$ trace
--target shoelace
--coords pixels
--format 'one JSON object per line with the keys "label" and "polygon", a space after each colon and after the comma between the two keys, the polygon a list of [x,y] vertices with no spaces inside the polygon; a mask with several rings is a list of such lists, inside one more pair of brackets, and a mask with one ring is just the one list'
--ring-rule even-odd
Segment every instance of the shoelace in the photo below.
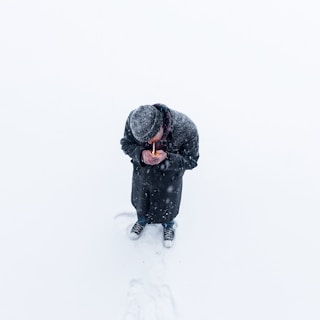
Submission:
{"label": "shoelace", "polygon": [[139,224],[140,223],[135,223],[135,225],[133,227],[131,232],[133,232],[137,234],[140,234],[144,227]]}
{"label": "shoelace", "polygon": [[172,229],[165,229],[164,232],[164,240],[167,240],[172,241],[174,238],[174,230]]}

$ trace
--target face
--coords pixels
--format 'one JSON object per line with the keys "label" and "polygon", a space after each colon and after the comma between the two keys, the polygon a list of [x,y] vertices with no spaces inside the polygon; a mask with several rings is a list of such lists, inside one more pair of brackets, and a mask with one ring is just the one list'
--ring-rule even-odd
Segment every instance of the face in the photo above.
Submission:
{"label": "face", "polygon": [[162,138],[164,131],[163,127],[161,125],[160,129],[156,135],[147,142],[150,144],[151,144],[158,141]]}

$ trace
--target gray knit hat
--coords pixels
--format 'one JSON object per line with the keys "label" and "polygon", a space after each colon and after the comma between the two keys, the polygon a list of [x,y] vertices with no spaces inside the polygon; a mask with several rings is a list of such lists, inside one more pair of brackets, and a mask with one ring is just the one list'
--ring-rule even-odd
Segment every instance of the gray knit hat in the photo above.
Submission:
{"label": "gray knit hat", "polygon": [[150,105],[143,105],[133,111],[130,118],[130,127],[133,135],[138,141],[142,142],[146,142],[156,135],[159,131],[163,121],[162,113],[154,106]]}

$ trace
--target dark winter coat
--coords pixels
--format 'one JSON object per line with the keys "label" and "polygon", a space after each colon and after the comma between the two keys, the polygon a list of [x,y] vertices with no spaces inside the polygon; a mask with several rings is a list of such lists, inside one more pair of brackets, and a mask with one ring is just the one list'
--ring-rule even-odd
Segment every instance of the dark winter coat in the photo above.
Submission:
{"label": "dark winter coat", "polygon": [[138,217],[145,219],[150,223],[166,223],[175,218],[179,211],[182,188],[182,180],[185,170],[190,170],[197,166],[197,162],[199,157],[199,139],[197,129],[195,125],[189,117],[177,111],[170,109],[164,105],[160,104],[155,105],[163,114],[164,118],[164,140],[157,142],[157,149],[161,149],[167,152],[167,159],[157,165],[151,166],[143,163],[141,154],[144,149],[151,149],[151,145],[137,141],[132,134],[130,127],[130,120],[131,112],[127,120],[125,128],[124,136],[121,141],[122,150],[131,157],[133,166],[132,189],[131,200],[133,205],[137,211]]}

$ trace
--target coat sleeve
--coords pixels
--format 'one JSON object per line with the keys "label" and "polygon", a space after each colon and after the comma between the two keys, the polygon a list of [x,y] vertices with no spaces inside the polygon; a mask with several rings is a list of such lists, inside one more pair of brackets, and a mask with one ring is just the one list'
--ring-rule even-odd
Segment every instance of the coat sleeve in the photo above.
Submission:
{"label": "coat sleeve", "polygon": [[170,152],[168,153],[168,157],[165,161],[166,170],[173,170],[177,171],[184,170],[190,170],[196,167],[199,156],[199,137],[197,131],[194,131],[193,134],[186,138],[180,148],[178,153],[174,153]]}
{"label": "coat sleeve", "polygon": [[130,157],[131,157],[134,162],[141,163],[141,154],[144,149],[144,146],[141,146],[134,137],[131,131],[129,123],[130,115],[129,116],[126,122],[123,138],[120,140],[121,148],[124,152],[126,154]]}

